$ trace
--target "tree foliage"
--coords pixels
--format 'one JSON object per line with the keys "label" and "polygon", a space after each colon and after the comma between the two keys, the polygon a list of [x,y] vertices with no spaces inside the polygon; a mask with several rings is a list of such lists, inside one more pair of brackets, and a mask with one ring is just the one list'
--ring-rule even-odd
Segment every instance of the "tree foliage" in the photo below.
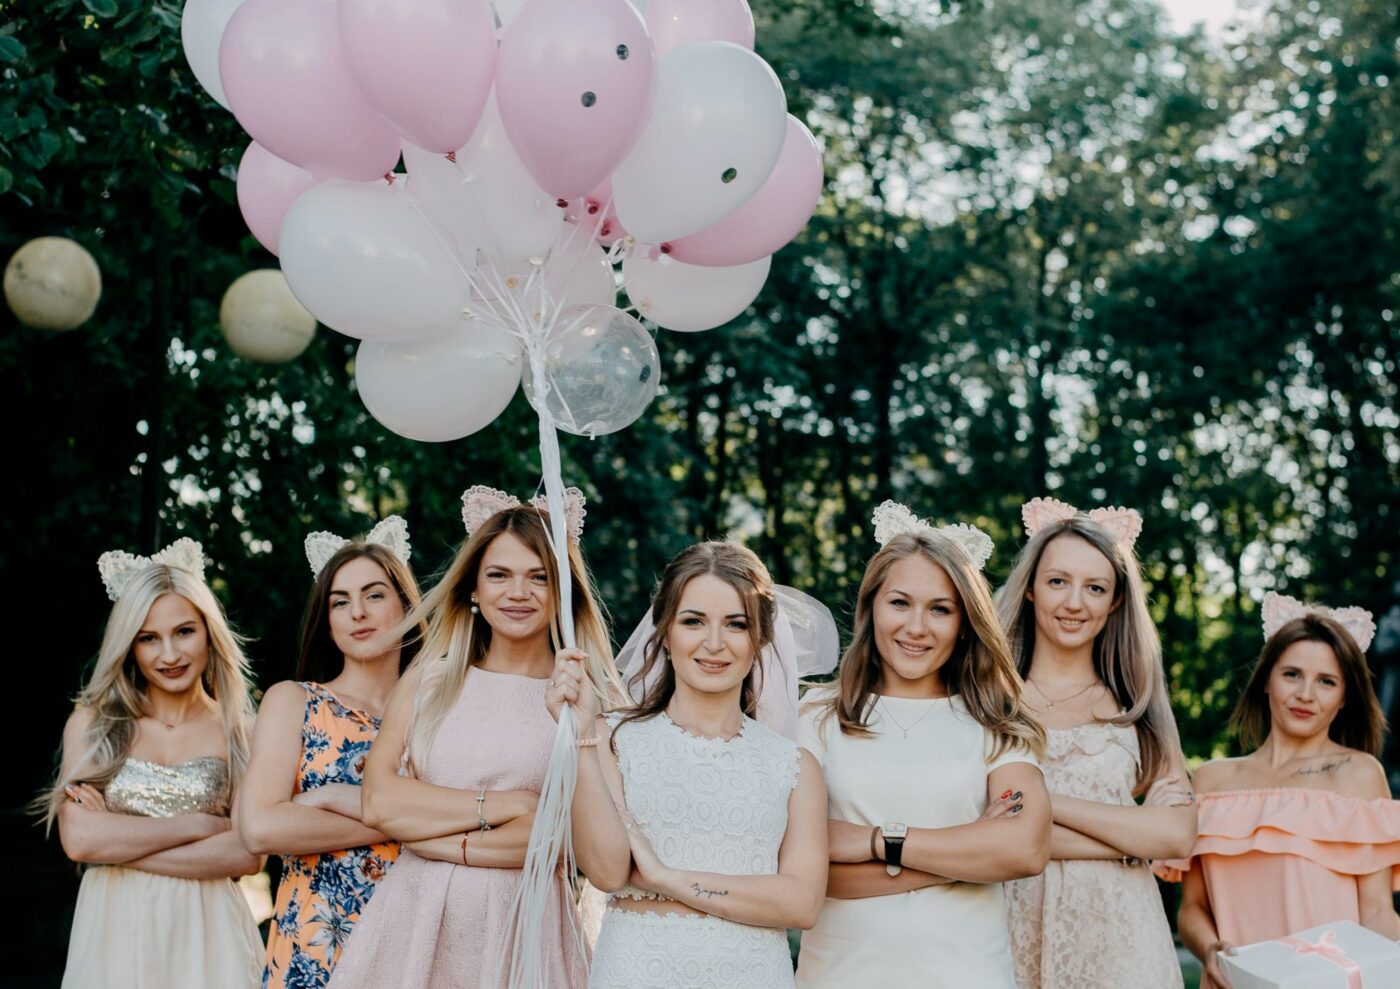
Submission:
{"label": "tree foliage", "polygon": [[[1148,0],[957,2],[755,1],[760,48],[826,149],[828,190],[808,230],[776,256],[769,285],[749,314],[709,334],[660,334],[664,388],[645,420],[618,436],[565,440],[566,475],[591,496],[586,548],[623,638],[666,558],[696,538],[732,533],[758,549],[779,579],[813,591],[843,615],[871,548],[870,508],[891,496],[934,518],[978,522],[998,539],[993,579],[1008,571],[1019,538],[1018,506],[1036,494],[1138,507],[1148,520],[1140,544],[1188,751],[1199,757],[1224,744],[1221,724],[1259,644],[1255,599],[1267,588],[1385,611],[1395,600],[1397,438],[1397,275],[1396,6],[1376,0],[1282,0],[1227,40],[1175,34]],[[520,397],[497,425],[458,443],[423,446],[392,436],[367,415],[353,391],[353,342],[323,328],[303,358],[274,368],[233,357],[217,331],[218,299],[238,273],[271,262],[241,226],[232,179],[246,137],[198,88],[183,61],[174,0],[0,0],[0,242],[8,253],[32,236],[62,231],[92,249],[104,273],[105,299],[85,328],[58,336],[0,322],[0,383],[12,472],[0,559],[38,669],[41,712],[56,733],[107,610],[91,565],[109,547],[147,551],[181,533],[199,537],[264,684],[288,675],[308,576],[300,546],[307,531],[361,532],[390,511],[409,518],[419,574],[433,574],[460,539],[457,495],[474,482],[528,494],[539,480],[532,413]]]}

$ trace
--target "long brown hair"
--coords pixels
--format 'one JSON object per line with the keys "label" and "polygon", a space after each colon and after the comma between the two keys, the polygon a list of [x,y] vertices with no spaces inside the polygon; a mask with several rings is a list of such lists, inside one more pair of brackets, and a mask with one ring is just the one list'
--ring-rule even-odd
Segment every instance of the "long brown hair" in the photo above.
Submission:
{"label": "long brown hair", "polygon": [[1061,537],[1076,537],[1087,542],[1107,559],[1114,573],[1115,599],[1113,608],[1093,644],[1093,667],[1123,713],[1102,723],[1136,727],[1141,757],[1137,785],[1139,791],[1169,771],[1171,751],[1180,746],[1167,692],[1160,639],[1150,615],[1137,560],[1125,545],[1101,524],[1081,513],[1038,530],[1018,555],[1008,580],[997,593],[997,609],[1021,677],[1028,676],[1034,653],[1036,631],[1033,601],[1029,599],[1043,554],[1050,543]]}
{"label": "long brown hair", "polygon": [[962,633],[941,673],[949,692],[959,695],[970,716],[994,734],[996,755],[1015,745],[1024,745],[1040,758],[1045,754],[1045,730],[1022,703],[1022,686],[994,608],[990,587],[963,550],[947,537],[935,532],[905,533],[891,539],[868,561],[857,597],[852,641],[841,660],[833,709],[843,734],[859,736],[871,734],[867,722],[877,700],[876,689],[881,681],[883,661],[875,645],[874,604],[894,564],[917,555],[945,571],[956,590],[962,619]]}
{"label": "long brown hair", "polygon": [[[302,621],[296,676],[298,680],[324,683],[336,677],[343,668],[344,658],[329,629],[329,599],[333,581],[340,568],[355,559],[367,558],[381,566],[398,596],[406,615],[420,603],[420,590],[411,569],[399,556],[382,545],[355,540],[343,546],[332,555],[317,575],[309,594]],[[399,673],[403,673],[417,653],[426,626],[420,623],[412,634],[405,639],[400,650]]]}
{"label": "long brown hair", "polygon": [[[741,688],[741,710],[749,717],[755,717],[762,684],[762,650],[773,640],[776,609],[776,601],[772,578],[766,567],[752,551],[735,543],[724,541],[706,541],[686,548],[668,563],[652,600],[651,613],[654,630],[643,647],[644,663],[628,686],[644,682],[660,661],[659,674],[641,701],[620,720],[618,727],[627,722],[651,719],[665,710],[675,692],[676,680],[672,663],[661,659],[666,637],[677,616],[684,590],[691,580],[703,575],[712,575],[730,585],[740,597],[748,624],[749,639],[754,651],[754,666]],[[615,730],[612,743],[615,751]]]}
{"label": "long brown hair", "polygon": [[1250,752],[1259,747],[1271,732],[1271,713],[1265,690],[1274,667],[1287,649],[1299,641],[1314,641],[1327,645],[1335,656],[1343,678],[1343,705],[1328,728],[1328,736],[1339,744],[1380,758],[1388,725],[1374,689],[1366,659],[1353,637],[1337,622],[1321,614],[1309,614],[1286,623],[1266,641],[1230,720],[1242,746]]}
{"label": "long brown hair", "polygon": [[[390,634],[407,637],[416,625],[427,622],[413,667],[425,666],[407,749],[410,765],[425,756],[442,721],[462,690],[469,670],[486,656],[492,637],[491,625],[472,612],[472,597],[486,550],[496,538],[509,532],[540,558],[546,571],[551,606],[550,639],[553,651],[563,646],[559,622],[559,573],[549,536],[550,522],[547,512],[526,504],[503,509],[485,521],[466,539],[441,580]],[[594,690],[605,709],[620,704],[624,697],[613,660],[607,628],[589,574],[578,545],[570,541],[568,556],[573,587],[572,608],[577,646],[588,655],[587,672]]]}

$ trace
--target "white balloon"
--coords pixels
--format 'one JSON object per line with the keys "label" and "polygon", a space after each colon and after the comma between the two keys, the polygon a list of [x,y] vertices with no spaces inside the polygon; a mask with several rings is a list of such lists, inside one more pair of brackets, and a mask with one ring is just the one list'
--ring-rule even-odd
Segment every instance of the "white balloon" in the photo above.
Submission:
{"label": "white balloon", "polygon": [[231,109],[224,93],[219,70],[219,57],[220,43],[226,27],[233,14],[245,0],[186,0],[181,19],[181,34],[183,50],[196,79],[215,101],[226,109]]}
{"label": "white balloon", "polygon": [[744,312],[757,296],[768,277],[772,257],[733,267],[708,267],[684,264],[663,256],[654,259],[641,252],[625,259],[623,265],[623,282],[629,298],[640,314],[666,329],[691,332],[710,329],[728,322]]}
{"label": "white balloon", "polygon": [[358,348],[355,367],[356,386],[367,409],[382,424],[399,435],[425,442],[440,442],[461,438],[488,426],[507,407],[520,382],[523,361],[518,344],[511,335],[482,321],[460,318],[437,327],[434,333],[415,339],[393,341],[365,340]]}
{"label": "white balloon", "polygon": [[289,285],[302,304],[324,324],[353,337],[395,339],[416,336],[459,315],[470,299],[469,282],[428,218],[415,210],[399,179],[392,185],[385,182],[362,183],[337,179],[318,184],[298,198],[283,221],[278,254]]}
{"label": "white balloon", "polygon": [[[500,268],[488,260],[483,262],[477,281],[480,293],[474,292],[474,308],[484,315],[501,308],[498,301],[502,287],[525,314],[538,321],[566,308],[595,305],[612,306],[616,300],[616,281],[613,267],[605,250],[591,237],[589,230],[566,221],[556,244],[540,266],[526,262]],[[531,274],[537,266],[540,270],[531,278]]]}
{"label": "white balloon", "polygon": [[727,41],[704,41],[671,51],[657,58],[657,88],[652,116],[632,152],[612,174],[612,187],[619,221],[636,239],[658,244],[695,233],[734,211],[758,191],[778,160],[786,133],[786,100],[779,80],[764,60],[750,50]]}
{"label": "white balloon", "polygon": [[219,316],[222,332],[233,351],[248,360],[265,363],[284,363],[300,355],[312,341],[316,327],[316,319],[295,298],[281,272],[275,269],[260,269],[245,273],[232,283],[222,299]]}
{"label": "white balloon", "polygon": [[455,161],[404,142],[404,164],[425,207],[450,231],[458,245],[483,250],[501,266],[544,256],[554,243],[564,216],[564,209],[534,182],[507,139],[493,92],[472,139],[454,154]]}

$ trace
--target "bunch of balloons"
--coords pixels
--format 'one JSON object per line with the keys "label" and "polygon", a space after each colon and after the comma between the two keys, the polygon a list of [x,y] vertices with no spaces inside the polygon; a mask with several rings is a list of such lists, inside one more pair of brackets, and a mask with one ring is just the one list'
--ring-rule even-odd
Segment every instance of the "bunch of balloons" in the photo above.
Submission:
{"label": "bunch of balloons", "polygon": [[276,255],[296,299],[324,324],[361,340],[355,372],[365,406],[387,427],[414,439],[440,441],[468,435],[495,420],[524,378],[528,400],[564,431],[593,436],[623,428],[639,416],[655,392],[660,372],[655,343],[636,317],[617,307],[617,264],[632,311],[671,331],[699,331],[721,325],[746,310],[767,278],[770,255],[799,232],[815,208],[823,183],[820,149],[804,125],[790,114],[776,74],[753,50],[754,20],[743,0],[187,0],[182,39],[195,76],[252,136],[237,176],[238,201],[251,232]]}

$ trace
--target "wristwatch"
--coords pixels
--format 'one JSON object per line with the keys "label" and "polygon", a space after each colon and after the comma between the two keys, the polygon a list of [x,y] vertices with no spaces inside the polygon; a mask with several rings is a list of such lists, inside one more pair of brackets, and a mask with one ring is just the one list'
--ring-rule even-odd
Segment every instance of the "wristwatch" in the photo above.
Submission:
{"label": "wristwatch", "polygon": [[897,876],[902,870],[901,860],[903,845],[908,829],[906,824],[895,822],[887,822],[880,828],[884,843],[886,871],[889,876]]}

